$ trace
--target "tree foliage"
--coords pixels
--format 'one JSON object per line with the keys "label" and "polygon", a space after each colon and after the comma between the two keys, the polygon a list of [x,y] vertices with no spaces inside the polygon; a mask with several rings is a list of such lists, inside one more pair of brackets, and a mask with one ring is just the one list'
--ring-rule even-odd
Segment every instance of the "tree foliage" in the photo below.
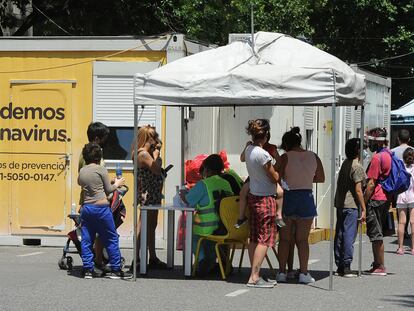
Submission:
{"label": "tree foliage", "polygon": [[[15,35],[23,35],[32,25],[34,35],[153,35],[168,32],[177,32],[184,33],[191,38],[221,45],[227,43],[229,33],[250,33],[250,16],[251,4],[254,9],[255,31],[268,31],[285,33],[295,37],[305,37],[308,41],[350,63],[356,63],[368,70],[391,77],[414,77],[414,0],[181,0],[120,0],[116,1],[104,0],[33,0],[33,11],[25,18]],[[393,84],[393,108],[397,107],[414,97],[414,79],[394,79]],[[0,23],[2,27],[15,25],[19,22],[14,16],[9,14],[3,5],[6,0],[0,0]],[[8,0],[24,11],[30,0]],[[388,58],[408,53],[412,54],[392,59]]]}

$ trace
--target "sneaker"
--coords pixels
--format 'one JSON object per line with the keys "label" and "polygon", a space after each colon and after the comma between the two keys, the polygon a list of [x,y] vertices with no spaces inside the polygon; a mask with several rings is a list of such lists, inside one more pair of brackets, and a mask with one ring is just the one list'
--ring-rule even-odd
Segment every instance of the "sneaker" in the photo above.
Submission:
{"label": "sneaker", "polygon": [[106,278],[115,279],[131,279],[132,277],[131,273],[122,271],[123,270],[118,270],[120,271],[112,271],[106,274],[105,276]]}
{"label": "sneaker", "polygon": [[261,288],[273,288],[274,286],[273,284],[264,280],[264,279],[260,277],[256,282],[249,282],[245,285],[248,287]]}
{"label": "sneaker", "polygon": [[269,283],[273,284],[273,286],[276,286],[277,284],[277,280],[270,278],[266,275],[264,273],[263,278],[264,280]]}
{"label": "sneaker", "polygon": [[286,224],[283,220],[282,218],[277,218],[276,221],[276,225],[281,228],[286,226]]}
{"label": "sneaker", "polygon": [[299,283],[304,284],[306,284],[315,283],[315,279],[309,274],[311,273],[303,274],[305,273],[300,273],[299,276]]}
{"label": "sneaker", "polygon": [[93,271],[91,270],[84,270],[83,273],[83,278],[86,279],[92,279],[93,277]]}
{"label": "sneaker", "polygon": [[352,278],[357,276],[357,274],[353,273],[353,272],[349,267],[345,267],[343,271],[343,275],[342,276],[346,278]]}
{"label": "sneaker", "polygon": [[342,267],[338,267],[335,273],[336,276],[343,276],[344,274],[344,267],[340,266]]}
{"label": "sneaker", "polygon": [[290,271],[288,272],[287,273],[287,279],[288,279],[292,280],[297,278],[298,276],[298,274],[294,271]]}
{"label": "sneaker", "polygon": [[244,219],[238,219],[237,223],[235,224],[234,225],[235,228],[238,229],[242,226],[248,222],[248,218],[246,217],[242,218]]}
{"label": "sneaker", "polygon": [[404,250],[402,248],[398,248],[396,252],[397,255],[404,255]]}
{"label": "sneaker", "polygon": [[287,277],[286,273],[280,272],[276,275],[276,281],[282,283],[286,283],[287,281]]}
{"label": "sneaker", "polygon": [[364,271],[364,274],[367,275],[382,276],[386,276],[387,274],[385,267],[382,268],[377,266],[374,266],[369,270]]}
{"label": "sneaker", "polygon": [[101,274],[103,274],[111,272],[111,267],[109,265],[99,264],[95,264],[95,269],[99,270],[98,273],[100,270]]}

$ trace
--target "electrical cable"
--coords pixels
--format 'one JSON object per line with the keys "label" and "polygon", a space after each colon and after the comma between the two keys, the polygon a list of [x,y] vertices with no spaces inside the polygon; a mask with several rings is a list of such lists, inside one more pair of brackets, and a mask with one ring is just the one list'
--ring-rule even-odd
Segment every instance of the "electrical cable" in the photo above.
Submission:
{"label": "electrical cable", "polygon": [[61,30],[67,34],[69,35],[73,35],[60,26],[49,17],[42,11],[33,3],[32,2],[32,7],[38,11],[40,13],[52,23],[56,26]]}
{"label": "electrical cable", "polygon": [[377,60],[371,61],[373,60],[364,62],[357,63],[354,65],[361,66],[366,65],[377,64],[377,63],[386,61],[395,59],[404,57],[409,55],[414,54],[414,51],[413,51],[403,54],[390,57]]}

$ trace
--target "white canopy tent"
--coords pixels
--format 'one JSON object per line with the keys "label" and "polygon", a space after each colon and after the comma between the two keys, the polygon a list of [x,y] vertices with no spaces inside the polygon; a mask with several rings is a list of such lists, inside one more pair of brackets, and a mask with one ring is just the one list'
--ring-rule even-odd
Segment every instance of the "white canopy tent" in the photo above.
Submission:
{"label": "white canopy tent", "polygon": [[401,107],[395,110],[391,111],[391,119],[392,125],[405,125],[410,124],[410,125],[414,123],[414,99],[409,102]]}
{"label": "white canopy tent", "polygon": [[400,117],[414,116],[414,99],[413,99],[406,104],[399,108],[395,110],[391,111],[391,115],[402,116]]}
{"label": "white canopy tent", "polygon": [[[332,154],[331,198],[333,203],[335,188],[335,111],[337,106],[363,106],[365,99],[365,77],[356,73],[346,64],[337,58],[306,43],[283,34],[259,32],[254,35],[254,47],[250,41],[238,41],[228,45],[183,58],[145,74],[135,74],[134,89],[135,134],[137,131],[138,106],[158,105],[183,107],[188,106],[206,107],[243,106],[278,106],[282,105],[305,106],[331,106],[333,126],[332,133]],[[333,272],[333,238],[331,233],[330,254],[330,289],[332,289]],[[334,216],[332,207],[330,211],[330,228],[333,233]],[[137,218],[137,207],[136,196],[134,193],[134,222]],[[134,172],[136,181],[137,172],[135,163]],[[134,266],[134,279],[137,273]],[[182,161],[185,153],[182,149]],[[134,255],[136,245],[134,239]]]}

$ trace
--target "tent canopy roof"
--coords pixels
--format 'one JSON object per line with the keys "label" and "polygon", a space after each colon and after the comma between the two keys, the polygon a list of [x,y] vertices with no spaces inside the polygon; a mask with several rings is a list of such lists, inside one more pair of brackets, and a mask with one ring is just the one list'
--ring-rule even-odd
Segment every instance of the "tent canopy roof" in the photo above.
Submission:
{"label": "tent canopy roof", "polygon": [[363,105],[365,98],[365,81],[364,76],[356,73],[346,64],[337,58],[306,43],[283,34],[260,32],[255,34],[254,53],[250,41],[238,41],[228,45],[189,56],[178,60],[145,74],[135,74],[135,105],[197,106],[237,106],[296,105],[300,106],[313,105],[330,105],[334,102],[338,105]]}
{"label": "tent canopy roof", "polygon": [[399,117],[405,117],[414,116],[414,99],[413,99],[406,104],[399,108],[395,110],[391,111],[391,115]]}

